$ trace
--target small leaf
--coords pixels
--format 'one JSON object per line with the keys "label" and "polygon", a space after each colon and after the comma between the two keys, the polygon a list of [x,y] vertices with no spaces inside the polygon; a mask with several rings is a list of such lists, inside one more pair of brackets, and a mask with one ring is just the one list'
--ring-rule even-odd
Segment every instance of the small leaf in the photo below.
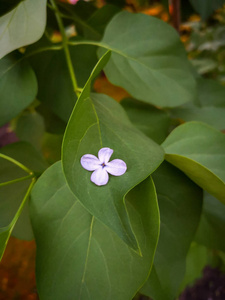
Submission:
{"label": "small leaf", "polygon": [[216,197],[222,202],[225,203],[225,154],[224,150],[225,148],[225,135],[217,130],[203,123],[197,122],[189,122],[177,127],[168,137],[162,145],[164,147],[166,154],[166,160],[168,161],[180,169],[195,182],[201,187]]}
{"label": "small leaf", "polygon": [[[0,60],[0,117],[0,126],[4,125],[5,123],[9,121],[19,113],[31,103],[35,98],[37,91],[37,84],[35,75],[33,71],[29,65],[26,61],[21,61],[17,58],[13,56],[9,55]],[[13,82],[13,88],[11,87]]]}
{"label": "small leaf", "polygon": [[23,46],[33,43],[39,39],[40,39],[44,31],[46,22],[46,0],[35,0],[37,1],[29,0],[24,0],[10,12],[0,18],[0,42],[1,46],[0,51],[0,58],[12,51]]}
{"label": "small leaf", "polygon": [[153,106],[137,101],[133,99],[124,99],[121,103],[127,114],[132,123],[141,131],[156,142],[160,144],[164,141],[167,136],[169,132],[169,128],[171,121],[169,114],[162,110],[158,109]]}
{"label": "small leaf", "polygon": [[[184,48],[177,33],[171,26],[156,18],[142,14],[133,14],[123,11],[115,16],[111,21],[106,28],[104,36],[100,44],[102,47],[112,51],[112,55],[110,60],[104,70],[108,79],[114,84],[122,87],[135,98],[154,105],[162,107],[172,107],[177,106],[189,101],[192,101],[195,93],[195,81],[192,76]],[[99,49],[100,56],[105,50]]]}
{"label": "small leaf", "polygon": [[145,281],[149,273],[152,264],[159,231],[159,219],[156,195],[152,180],[148,178],[128,193],[127,198],[129,215],[134,225],[134,231],[139,241],[143,257],[139,256],[119,239],[117,235],[96,219],[80,204],[67,185],[60,162],[52,166],[40,177],[32,192],[32,198],[30,207],[34,232],[37,244],[37,285],[40,298],[44,300],[78,299],[119,300],[130,300]]}
{"label": "small leaf", "polygon": [[[150,175],[160,164],[163,160],[164,154],[161,147],[137,130],[130,122],[120,104],[115,101],[106,95],[94,94],[90,94],[90,90],[91,80],[97,75],[109,58],[109,53],[106,53],[96,66],[78,100],[70,119],[64,136],[62,160],[66,179],[70,188],[79,201],[85,206],[88,211],[110,228],[117,233],[120,238],[132,248],[138,251],[138,246],[127,213],[127,209],[124,202],[124,197],[131,189]],[[123,175],[119,177],[111,176],[108,184],[100,187],[93,184],[90,180],[91,173],[84,169],[81,165],[80,160],[83,155],[88,154],[97,155],[98,151],[104,147],[109,147],[115,151],[111,159],[122,159],[127,165],[127,172]]]}
{"label": "small leaf", "polygon": [[[22,181],[4,186],[0,186],[0,227],[6,227],[9,225],[17,211],[22,201],[31,182],[31,179]],[[44,171],[48,166],[48,165],[43,159],[37,151],[29,144],[25,142],[20,142],[8,145],[0,149],[0,152],[15,159],[21,163],[25,165],[36,173],[40,173]],[[0,157],[0,183],[1,183],[17,179],[28,175],[25,171],[21,169],[17,166],[10,162]],[[26,204],[19,220],[14,228],[13,235],[21,239],[29,240],[33,238],[32,227],[31,229],[29,213],[27,209],[27,205]]]}
{"label": "small leaf", "polygon": [[211,195],[204,191],[204,196],[203,209],[201,218],[198,230],[196,234],[196,241],[199,243],[204,245],[209,248],[221,250],[225,253],[225,241],[224,237],[225,219],[225,205],[219,202]]}
{"label": "small leaf", "polygon": [[198,79],[198,96],[194,102],[185,104],[172,110],[171,111],[172,116],[183,119],[185,121],[199,121],[204,122],[220,130],[225,129],[225,124],[224,120],[225,116],[225,87],[215,80],[207,79]]}
{"label": "small leaf", "polygon": [[160,230],[160,235],[154,262],[153,269],[147,282],[141,291],[155,300],[172,300],[176,298],[179,288],[185,273],[186,256],[197,229],[200,217],[202,205],[202,190],[180,171],[171,165],[165,162],[154,172],[153,177],[156,187],[158,197],[161,223]]}

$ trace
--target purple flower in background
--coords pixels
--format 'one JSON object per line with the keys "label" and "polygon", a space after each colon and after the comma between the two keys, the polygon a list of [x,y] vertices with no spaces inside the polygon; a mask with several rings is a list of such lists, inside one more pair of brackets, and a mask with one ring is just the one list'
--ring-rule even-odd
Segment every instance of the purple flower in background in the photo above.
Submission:
{"label": "purple flower in background", "polygon": [[105,147],[105,148],[100,149],[98,153],[98,158],[95,156],[91,154],[86,154],[81,157],[81,161],[80,161],[83,168],[89,171],[94,171],[91,176],[91,181],[97,185],[100,186],[105,185],[108,183],[109,177],[108,173],[115,176],[120,176],[124,174],[126,172],[127,168],[126,164],[123,160],[117,159],[115,159],[110,162],[109,163],[110,158],[113,153],[113,150],[109,148]]}

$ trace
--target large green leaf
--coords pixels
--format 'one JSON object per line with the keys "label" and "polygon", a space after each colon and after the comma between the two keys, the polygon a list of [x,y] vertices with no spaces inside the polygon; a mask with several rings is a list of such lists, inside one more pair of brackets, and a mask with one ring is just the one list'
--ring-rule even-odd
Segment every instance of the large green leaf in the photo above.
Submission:
{"label": "large green leaf", "polygon": [[167,136],[169,132],[169,128],[171,124],[171,120],[168,113],[163,110],[155,108],[155,107],[147,104],[133,99],[124,99],[121,103],[127,113],[129,118],[134,125],[141,131],[156,142],[160,144],[164,141]]}
{"label": "large green leaf", "polygon": [[[124,198],[128,191],[146,178],[158,167],[164,158],[164,154],[161,147],[137,130],[130,122],[120,104],[104,94],[90,94],[90,89],[91,81],[98,73],[109,59],[109,55],[107,52],[96,66],[76,104],[70,119],[64,136],[63,147],[63,166],[67,182],[74,194],[78,199],[88,210],[93,215],[119,235],[129,246],[138,251],[138,245],[127,214],[127,209],[124,202]],[[113,158],[119,158],[126,162],[128,169],[124,175],[119,177],[111,177],[108,184],[100,187],[93,184],[90,180],[91,174],[81,166],[80,161],[81,157],[86,154],[90,154],[97,155],[98,151],[104,147],[108,147],[114,150]]]}
{"label": "large green leaf", "polygon": [[223,6],[224,3],[225,5],[225,1],[223,0],[189,0],[193,7],[201,16],[203,20],[206,20],[214,11],[215,10]]}
{"label": "large green leaf", "polygon": [[135,234],[138,238],[142,253],[142,258],[121,241],[116,234],[96,219],[80,204],[67,185],[61,166],[60,161],[49,168],[39,179],[32,192],[31,210],[32,222],[37,245],[37,285],[40,298],[44,300],[76,299],[85,300],[90,299],[107,300],[130,300],[145,281],[149,273],[152,264],[159,231],[159,218],[156,195],[153,183],[149,177],[134,189],[128,193],[127,198],[129,215],[133,222]]}
{"label": "large green leaf", "polygon": [[196,235],[196,239],[199,243],[204,245],[212,249],[216,249],[221,250],[225,252],[225,241],[224,237],[225,219],[225,205],[217,201],[214,197],[209,194],[205,192],[204,195],[203,210],[198,230]]}
{"label": "large green leaf", "polygon": [[0,58],[1,58],[8,53],[20,47],[33,43],[39,39],[42,35],[44,31],[46,22],[46,0],[24,0],[11,11],[5,15],[0,18],[0,42],[1,46],[0,51]]}
{"label": "large green leaf", "polygon": [[[0,227],[7,227],[10,223],[15,215],[22,201],[31,182],[31,179],[27,179],[22,181],[3,186],[0,186]],[[47,167],[48,165],[43,159],[40,155],[30,144],[23,142],[19,142],[17,143],[8,145],[0,149],[1,153],[13,158],[20,162],[33,171],[38,174],[43,172]],[[10,181],[24,177],[28,175],[25,171],[20,168],[12,163],[0,157],[0,183]],[[26,204],[22,213],[15,227],[13,233],[14,236],[21,239],[29,240],[33,238],[32,227],[31,229],[29,213]]]}
{"label": "large green leaf", "polygon": [[225,203],[225,151],[224,153],[225,145],[225,135],[219,131],[203,123],[197,122],[189,122],[177,127],[168,137],[162,145],[164,147],[166,154],[166,160],[168,161],[180,169],[185,173],[195,182],[204,189],[213,195],[221,201]]}
{"label": "large green leaf", "polygon": [[[104,70],[109,80],[114,84],[124,88],[135,98],[157,106],[166,107],[172,107],[180,105],[193,99],[195,92],[195,82],[191,73],[189,63],[186,57],[186,53],[177,33],[171,26],[156,18],[142,14],[133,14],[123,11],[115,16],[107,26],[103,39],[100,44],[104,47],[112,51],[112,57]],[[100,50],[101,54],[105,50]]]}
{"label": "large green leaf", "polygon": [[196,185],[178,169],[167,163],[163,163],[153,174],[153,179],[155,183],[158,197],[161,223],[160,235],[155,257],[153,269],[147,282],[142,290],[146,294],[156,300],[171,300],[176,298],[179,288],[185,273],[186,256],[197,229],[200,217],[202,204],[202,190]]}
{"label": "large green leaf", "polygon": [[19,113],[31,103],[34,99],[36,95],[37,91],[37,84],[34,72],[26,61],[21,61],[16,57],[9,55],[0,60],[0,122],[0,126],[4,125],[5,123],[9,121]]}
{"label": "large green leaf", "polygon": [[208,79],[202,79],[204,78],[198,80],[198,95],[194,102],[190,102],[172,110],[171,112],[174,117],[180,118],[186,121],[201,121],[206,123],[220,130],[225,129],[225,121],[224,123],[225,115],[225,87],[218,82],[214,80]]}
{"label": "large green leaf", "polygon": [[[50,51],[42,52],[36,55],[32,56],[29,60],[37,76],[39,91],[38,89],[38,99],[45,104],[57,115],[63,120],[67,122],[74,106],[77,98],[73,88],[65,57],[64,50],[58,51]],[[71,57],[79,86],[83,87],[87,80],[97,60],[96,55],[96,48],[93,46],[82,45],[77,47],[71,47],[70,49]],[[29,52],[39,47],[45,45],[44,41],[36,44],[29,48]]]}

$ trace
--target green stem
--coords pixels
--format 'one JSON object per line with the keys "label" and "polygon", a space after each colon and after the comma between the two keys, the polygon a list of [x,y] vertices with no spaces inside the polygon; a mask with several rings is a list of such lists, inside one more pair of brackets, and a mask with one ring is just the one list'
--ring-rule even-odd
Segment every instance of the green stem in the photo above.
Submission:
{"label": "green stem", "polygon": [[72,82],[74,90],[78,98],[79,95],[78,88],[78,86],[74,70],[72,62],[68,45],[68,39],[66,35],[62,19],[60,15],[60,12],[55,2],[55,0],[50,0],[51,4],[55,11],[55,14],[59,27],[62,37],[62,42],[66,58],[67,64]]}
{"label": "green stem", "polygon": [[22,177],[9,181],[1,183],[0,182],[0,187],[4,186],[18,182],[33,178],[34,176],[35,175],[31,174],[30,175]]}
{"label": "green stem", "polygon": [[0,152],[0,157],[9,161],[16,165],[31,175],[33,175],[33,171],[29,169],[21,163],[14,159],[8,156],[1,153]]}
{"label": "green stem", "polygon": [[28,199],[33,186],[35,184],[36,180],[37,179],[33,178],[31,184],[29,186],[25,196],[24,197],[22,202],[17,212],[16,213],[16,214],[10,224],[11,227],[12,225],[11,231],[12,233],[13,228],[19,217],[27,200]]}

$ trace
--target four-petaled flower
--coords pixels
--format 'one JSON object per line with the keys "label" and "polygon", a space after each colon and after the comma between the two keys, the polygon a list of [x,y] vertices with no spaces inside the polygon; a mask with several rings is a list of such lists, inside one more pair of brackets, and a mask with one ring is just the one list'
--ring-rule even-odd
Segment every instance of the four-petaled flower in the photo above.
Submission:
{"label": "four-petaled flower", "polygon": [[110,162],[109,163],[110,158],[113,153],[113,150],[109,148],[105,147],[105,148],[100,149],[98,153],[98,158],[95,156],[91,154],[86,154],[81,157],[81,161],[80,161],[83,168],[89,171],[94,171],[91,176],[91,181],[97,185],[100,186],[105,185],[108,183],[109,177],[108,173],[115,176],[120,176],[124,174],[126,172],[127,168],[126,164],[123,160],[119,159],[115,159]]}

